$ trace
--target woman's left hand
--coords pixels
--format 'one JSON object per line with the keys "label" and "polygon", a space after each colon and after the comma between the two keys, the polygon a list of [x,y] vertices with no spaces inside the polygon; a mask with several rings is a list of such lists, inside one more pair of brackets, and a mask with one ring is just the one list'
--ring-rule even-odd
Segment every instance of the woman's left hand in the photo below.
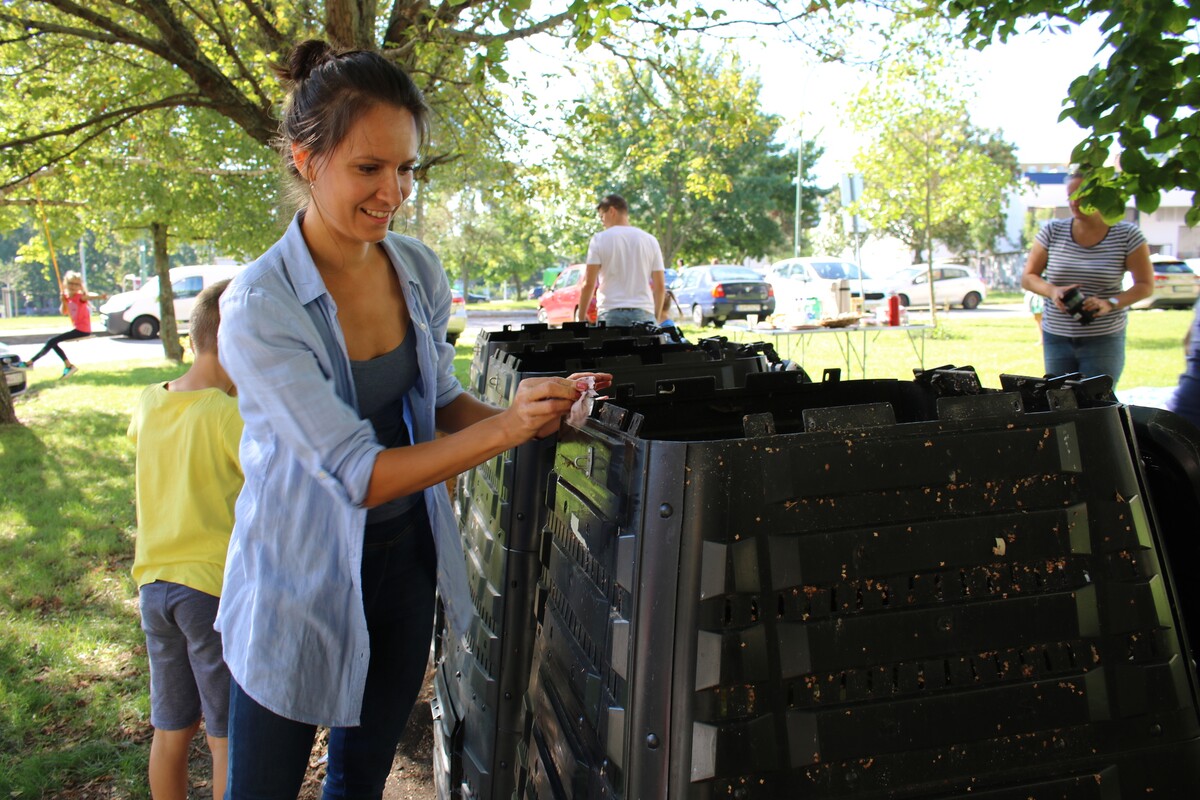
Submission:
{"label": "woman's left hand", "polygon": [[1118,308],[1106,298],[1092,295],[1085,298],[1083,305],[1084,308],[1092,312],[1094,316],[1099,317],[1115,312]]}

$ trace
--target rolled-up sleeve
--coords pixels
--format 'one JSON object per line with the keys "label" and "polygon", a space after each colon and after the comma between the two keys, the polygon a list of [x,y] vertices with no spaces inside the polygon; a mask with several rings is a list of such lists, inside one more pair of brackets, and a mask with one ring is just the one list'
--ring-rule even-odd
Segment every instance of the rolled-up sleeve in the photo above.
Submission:
{"label": "rolled-up sleeve", "polygon": [[[369,422],[361,419],[353,407],[335,391],[328,348],[306,316],[283,306],[286,302],[253,285],[232,285],[222,297],[218,355],[224,367],[239,390],[239,404],[247,435],[256,439],[275,438],[318,482],[356,506],[363,504],[377,455],[382,451]],[[279,320],[289,320],[291,324],[281,325]]]}

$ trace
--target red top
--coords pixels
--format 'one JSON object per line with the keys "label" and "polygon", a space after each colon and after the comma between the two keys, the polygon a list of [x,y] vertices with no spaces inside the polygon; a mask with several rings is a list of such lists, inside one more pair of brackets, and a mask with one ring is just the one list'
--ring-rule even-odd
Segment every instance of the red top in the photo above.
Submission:
{"label": "red top", "polygon": [[87,295],[83,291],[67,297],[68,314],[76,331],[91,333],[91,311]]}

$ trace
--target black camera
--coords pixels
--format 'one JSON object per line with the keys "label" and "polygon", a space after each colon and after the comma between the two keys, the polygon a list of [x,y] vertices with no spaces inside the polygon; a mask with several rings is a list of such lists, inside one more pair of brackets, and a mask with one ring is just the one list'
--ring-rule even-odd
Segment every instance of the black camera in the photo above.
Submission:
{"label": "black camera", "polygon": [[1095,318],[1095,312],[1089,309],[1084,308],[1084,303],[1085,297],[1077,286],[1071,288],[1062,295],[1062,300],[1068,312],[1075,319],[1082,325],[1088,324]]}

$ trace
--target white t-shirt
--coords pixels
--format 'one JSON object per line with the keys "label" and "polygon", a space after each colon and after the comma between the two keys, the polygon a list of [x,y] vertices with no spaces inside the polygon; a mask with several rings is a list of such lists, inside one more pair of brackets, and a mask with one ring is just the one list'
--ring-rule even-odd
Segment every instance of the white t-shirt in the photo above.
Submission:
{"label": "white t-shirt", "polygon": [[620,308],[634,308],[655,314],[653,295],[650,284],[651,272],[664,270],[661,248],[654,236],[636,227],[627,225],[615,225],[594,235],[589,245],[586,264],[601,264],[597,293],[598,310],[602,312]]}

